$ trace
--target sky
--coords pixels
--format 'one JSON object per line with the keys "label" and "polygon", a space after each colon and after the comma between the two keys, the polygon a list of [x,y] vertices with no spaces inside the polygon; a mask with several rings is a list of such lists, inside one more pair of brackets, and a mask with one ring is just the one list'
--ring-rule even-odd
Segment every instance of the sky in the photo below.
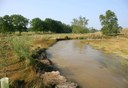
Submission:
{"label": "sky", "polygon": [[79,16],[86,17],[88,20],[89,18],[88,27],[93,27],[97,29],[100,29],[101,27],[99,19],[99,15],[104,14],[107,10],[111,10],[111,11],[115,12],[116,16],[117,16],[119,25],[125,28],[128,28],[128,0],[0,0],[0,16],[16,14],[20,14],[27,18],[31,20],[32,19],[36,17],[38,17],[42,19],[43,20],[46,18],[50,18],[61,21],[62,22],[67,24],[71,24],[73,18],[78,18]]}

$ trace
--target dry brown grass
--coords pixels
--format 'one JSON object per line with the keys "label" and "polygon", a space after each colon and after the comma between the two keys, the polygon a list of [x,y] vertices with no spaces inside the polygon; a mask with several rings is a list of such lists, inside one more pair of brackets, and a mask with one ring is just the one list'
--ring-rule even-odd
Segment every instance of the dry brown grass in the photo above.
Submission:
{"label": "dry brown grass", "polygon": [[125,29],[122,29],[120,33],[123,34],[128,34],[128,28],[123,28]]}
{"label": "dry brown grass", "polygon": [[29,67],[15,73],[9,75],[10,79],[13,80],[25,80],[26,82],[30,82],[34,79],[35,79],[36,76],[37,78],[36,73],[31,66]]}
{"label": "dry brown grass", "polygon": [[40,39],[34,40],[32,45],[33,47],[32,48],[34,49],[38,47],[43,48],[47,48],[53,44],[55,41],[56,43],[56,40],[50,39],[51,40],[47,39],[42,39],[44,38]]}
{"label": "dry brown grass", "polygon": [[[20,59],[17,57],[15,52],[11,49],[12,50],[7,50],[7,59],[6,57],[7,61],[7,66],[4,67],[6,67],[7,77],[9,77],[10,82],[17,80],[24,80],[26,83],[26,85],[32,85],[37,86],[37,84],[39,84],[41,80],[38,78],[35,70],[31,65],[28,65],[26,68],[26,64],[25,60]],[[43,48],[47,48],[51,45],[57,41],[49,39],[47,38],[50,36],[47,37],[43,35],[44,36],[40,35],[33,35],[27,36],[29,35],[25,36],[18,36],[14,35],[16,36],[11,36],[9,37],[13,37],[17,38],[22,41],[22,40],[26,40],[29,41],[29,44],[31,48],[30,47],[30,52],[32,48],[33,50],[38,47]],[[2,74],[4,73],[3,70],[4,70],[2,65],[4,62],[4,61],[3,57],[0,57],[0,78],[4,77],[6,75]],[[1,46],[2,41],[0,44]],[[3,36],[2,37],[3,39]]]}
{"label": "dry brown grass", "polygon": [[96,49],[100,49],[104,51],[106,53],[114,53],[125,58],[128,58],[128,44],[127,46],[128,42],[128,39],[123,37],[112,37],[107,39],[93,40],[86,40],[81,42],[88,44],[89,44],[96,48]]}

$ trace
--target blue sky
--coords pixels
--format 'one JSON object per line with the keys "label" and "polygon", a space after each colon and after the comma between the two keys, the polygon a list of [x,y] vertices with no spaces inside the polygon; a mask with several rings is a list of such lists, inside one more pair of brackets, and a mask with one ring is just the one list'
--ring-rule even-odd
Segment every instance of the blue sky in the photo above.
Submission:
{"label": "blue sky", "polygon": [[93,27],[98,29],[102,28],[101,27],[99,19],[99,15],[101,14],[104,14],[106,10],[111,10],[115,12],[118,18],[119,25],[125,28],[128,27],[128,0],[0,0],[0,16],[15,14],[20,14],[30,19],[37,17],[38,17],[44,20],[46,18],[50,18],[61,21],[64,23],[69,24],[71,24],[71,22],[73,18],[77,18],[80,16],[87,17],[85,18],[89,19],[89,23],[88,27]]}

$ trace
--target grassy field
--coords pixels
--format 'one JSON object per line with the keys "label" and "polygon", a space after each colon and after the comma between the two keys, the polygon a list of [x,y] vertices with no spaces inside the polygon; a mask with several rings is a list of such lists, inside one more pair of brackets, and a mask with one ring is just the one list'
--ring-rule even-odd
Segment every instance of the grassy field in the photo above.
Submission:
{"label": "grassy field", "polygon": [[53,44],[55,43],[57,38],[65,38],[67,37],[71,39],[85,39],[80,41],[83,43],[88,44],[89,44],[96,48],[96,49],[100,49],[107,53],[114,53],[118,55],[123,57],[128,58],[128,36],[127,34],[114,37],[110,36],[103,36],[100,32],[96,33],[82,34],[49,34],[37,33],[33,33],[27,32],[29,33],[22,33],[21,37],[16,34],[4,35],[0,34],[0,78],[7,76],[10,80],[10,84],[17,85],[16,83],[12,83],[17,80],[21,80],[21,84],[23,79],[23,82],[24,80],[26,84],[24,85],[28,85],[33,86],[30,88],[38,88],[39,85],[42,85],[42,80],[40,80],[37,76],[36,72],[32,65],[30,65],[32,61],[30,56],[33,50],[40,47],[41,48],[47,48]]}
{"label": "grassy field", "polygon": [[[9,77],[10,83],[10,84],[14,85],[18,85],[16,81],[18,80],[19,81],[20,79],[20,82],[25,81],[26,84],[24,85],[27,85],[38,88],[39,84],[41,84],[42,83],[40,79],[37,76],[37,74],[35,70],[32,65],[30,65],[32,61],[30,56],[33,50],[40,47],[41,48],[47,48],[57,41],[53,39],[48,39],[48,37],[40,35],[35,35],[30,36],[26,35],[19,36],[15,35],[10,35],[8,36],[1,36],[0,41],[0,73],[0,78],[5,77],[5,76]],[[34,64],[36,64],[35,62]],[[15,80],[15,84],[14,82]]]}
{"label": "grassy field", "polygon": [[113,53],[119,55],[117,56],[121,56],[127,59],[128,59],[128,44],[127,46],[128,42],[128,39],[125,34],[125,36],[120,35],[122,36],[120,36],[110,37],[101,39],[93,40],[86,40],[80,41],[86,44],[88,44],[94,47],[94,48],[102,50],[106,53]]}

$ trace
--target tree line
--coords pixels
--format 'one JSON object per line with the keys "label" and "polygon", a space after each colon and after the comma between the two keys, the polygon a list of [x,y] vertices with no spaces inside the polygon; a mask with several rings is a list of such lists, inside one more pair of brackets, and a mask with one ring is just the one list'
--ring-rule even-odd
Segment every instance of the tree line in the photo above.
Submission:
{"label": "tree line", "polygon": [[8,16],[10,15],[6,15],[2,17],[0,17],[0,32],[3,33],[14,33],[15,31],[19,31],[19,35],[20,34],[22,33],[20,32],[27,31],[27,27],[29,20],[21,15],[14,15]]}
{"label": "tree line", "polygon": [[[22,31],[23,32],[28,31],[41,32],[45,32],[60,33],[71,33],[72,31],[71,26],[65,24],[60,21],[55,20],[48,18],[47,17],[44,21],[39,18],[35,18],[29,21],[30,20],[21,15],[16,14],[14,15],[10,15],[12,16],[6,15],[2,17],[0,17],[0,32],[3,33],[13,33],[17,31],[18,31],[20,35]],[[28,24],[30,24],[30,27],[28,27]]]}
{"label": "tree line", "polygon": [[[49,33],[47,32],[54,33],[93,33],[98,31],[98,30],[92,27],[90,28],[87,27],[88,23],[89,20],[85,17],[80,16],[79,18],[74,18],[71,23],[71,25],[66,25],[68,24],[63,23],[60,21],[55,20],[50,18],[45,18],[47,19],[43,20],[39,18],[34,18],[31,20],[30,20],[23,16],[21,15],[15,14],[13,15],[6,15],[2,17],[0,17],[0,33],[16,33],[14,32],[18,31],[20,35],[22,33],[20,32],[29,31],[40,32]],[[119,33],[121,28],[122,28],[122,27],[118,25],[118,20],[115,14],[115,13],[110,10],[106,11],[105,15],[101,14],[99,17],[101,23],[102,29],[101,27],[101,32],[106,35],[115,35]]]}
{"label": "tree line", "polygon": [[60,21],[54,20],[50,18],[46,18],[44,21],[39,18],[35,18],[31,20],[30,23],[30,31],[41,32],[46,32],[59,33],[71,33],[72,31],[71,27],[69,26],[71,25],[67,25],[63,23]]}

